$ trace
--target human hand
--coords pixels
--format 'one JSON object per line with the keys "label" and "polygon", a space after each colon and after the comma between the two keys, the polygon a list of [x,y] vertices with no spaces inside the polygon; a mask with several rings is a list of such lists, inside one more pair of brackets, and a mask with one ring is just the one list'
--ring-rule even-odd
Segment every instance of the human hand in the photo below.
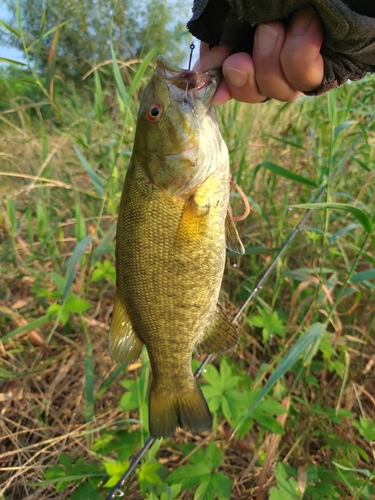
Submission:
{"label": "human hand", "polygon": [[280,22],[270,22],[258,25],[255,32],[253,52],[252,56],[245,52],[231,54],[231,48],[219,46],[210,50],[207,44],[201,42],[200,57],[196,64],[194,70],[203,71],[222,66],[224,78],[219,87],[213,99],[211,104],[222,104],[232,98],[242,102],[257,103],[264,101],[267,97],[287,102],[294,100],[304,92],[311,91],[320,86],[323,80],[324,70],[323,59],[320,53],[320,49],[323,42],[323,29],[318,15],[312,7],[306,7],[295,12],[286,27]]}

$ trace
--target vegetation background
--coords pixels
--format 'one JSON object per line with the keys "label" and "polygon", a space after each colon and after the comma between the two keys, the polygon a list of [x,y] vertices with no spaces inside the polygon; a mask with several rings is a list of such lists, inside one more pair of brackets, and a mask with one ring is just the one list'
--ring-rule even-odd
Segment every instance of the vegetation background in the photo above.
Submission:
{"label": "vegetation background", "polygon": [[[166,53],[177,63],[186,57],[190,41],[179,20],[188,18],[185,4],[159,2],[56,1],[19,1],[10,24],[0,20],[2,39],[24,49],[26,64],[2,66],[0,76],[0,381],[0,499],[99,499],[107,496],[147,438],[147,394],[149,367],[146,351],[140,361],[128,367],[114,365],[107,352],[107,332],[113,304],[115,278],[114,243],[119,198],[132,147],[139,98],[157,53]],[[318,98],[302,98],[292,104],[268,103],[254,107],[231,102],[216,111],[230,152],[232,175],[246,193],[252,208],[250,216],[238,226],[247,251],[244,257],[228,254],[221,300],[232,317],[255,288],[257,292],[237,322],[242,337],[239,347],[208,364],[200,382],[214,417],[214,431],[197,436],[181,430],[171,439],[155,442],[125,486],[127,499],[333,499],[375,499],[375,367],[374,113],[374,79],[370,77]],[[257,284],[277,255],[276,265],[261,286]],[[235,212],[241,213],[241,201],[235,192],[231,201]]]}

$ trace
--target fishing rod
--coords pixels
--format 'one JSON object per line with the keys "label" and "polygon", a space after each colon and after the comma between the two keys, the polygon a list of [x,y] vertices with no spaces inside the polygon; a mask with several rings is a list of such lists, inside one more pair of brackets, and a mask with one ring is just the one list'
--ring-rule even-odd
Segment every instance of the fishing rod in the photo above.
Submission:
{"label": "fishing rod", "polygon": [[[294,239],[302,230],[304,225],[314,209],[308,209],[295,228],[290,234],[274,258],[269,265],[266,270],[232,320],[231,323],[237,322],[250,303],[261,289],[273,270],[277,262]],[[125,483],[135,469],[138,464],[155,441],[153,437],[149,437],[137,455],[133,459],[126,471],[106,498],[106,500],[111,500],[122,497],[126,494],[122,490]],[[359,137],[348,150],[333,173],[323,185],[319,188],[317,193],[312,202],[313,203],[318,203],[326,191],[328,187],[334,180],[346,163],[353,151],[360,141]],[[201,375],[206,365],[213,359],[214,355],[211,354],[206,356],[199,367],[194,374],[194,378],[198,379]]]}

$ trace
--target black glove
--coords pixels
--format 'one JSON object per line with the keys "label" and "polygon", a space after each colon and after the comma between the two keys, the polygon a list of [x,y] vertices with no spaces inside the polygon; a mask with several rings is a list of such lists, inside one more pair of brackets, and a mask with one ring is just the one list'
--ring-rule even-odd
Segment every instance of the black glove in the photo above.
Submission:
{"label": "black glove", "polygon": [[324,61],[324,77],[322,85],[314,91],[305,93],[309,95],[317,95],[325,92],[340,85],[349,79],[356,80],[364,77],[367,72],[375,72],[375,0],[214,0],[194,0],[193,15],[192,19],[188,22],[187,27],[194,36],[211,46],[224,45],[232,47],[234,52],[245,51],[251,54],[253,45],[253,39],[256,25],[277,20],[284,21],[288,19],[294,11],[308,5],[313,6],[320,16],[324,31],[324,39],[321,51]]}

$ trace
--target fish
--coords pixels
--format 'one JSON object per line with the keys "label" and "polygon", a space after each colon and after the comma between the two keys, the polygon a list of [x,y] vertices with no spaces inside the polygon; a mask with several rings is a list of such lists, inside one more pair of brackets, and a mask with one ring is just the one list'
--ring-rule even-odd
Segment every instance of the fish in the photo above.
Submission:
{"label": "fish", "polygon": [[158,438],[171,436],[178,427],[197,433],[210,430],[212,426],[212,417],[206,401],[193,375],[191,363],[193,353],[219,353],[237,345],[238,333],[218,301],[226,257],[226,247],[238,253],[245,253],[233,220],[228,210],[230,181],[228,149],[222,137],[210,102],[222,77],[220,71],[215,69],[203,73],[176,67],[159,55],[155,70],[143,93],[138,114],[132,155],[126,176],[120,203],[116,241],[116,294],[109,335],[109,351],[115,361],[128,364],[137,361],[145,344],[150,360],[152,377],[149,395],[149,430],[151,437]]}

